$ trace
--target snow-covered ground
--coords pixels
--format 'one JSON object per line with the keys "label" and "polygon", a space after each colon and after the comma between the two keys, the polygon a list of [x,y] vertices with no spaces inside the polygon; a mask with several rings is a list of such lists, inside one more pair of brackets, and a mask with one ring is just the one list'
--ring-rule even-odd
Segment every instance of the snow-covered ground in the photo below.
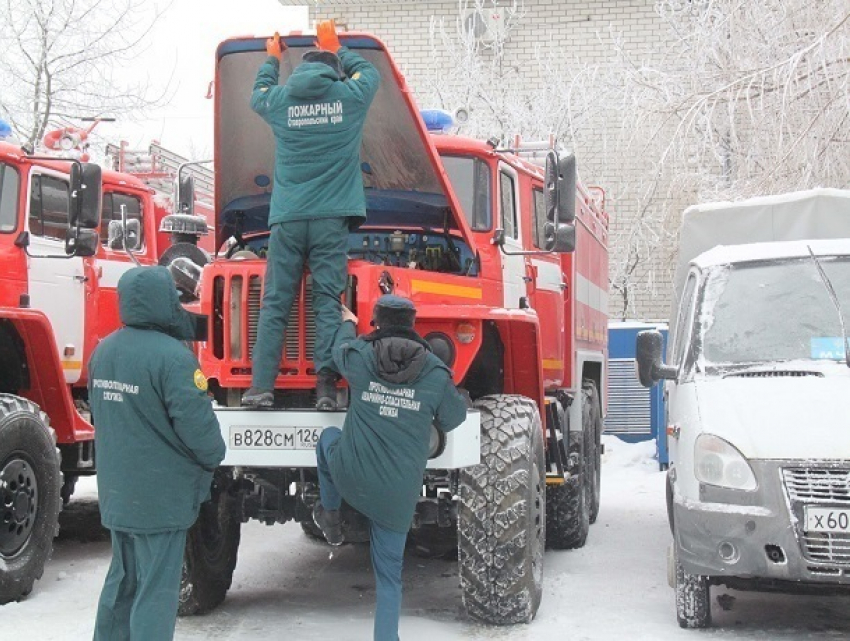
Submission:
{"label": "snow-covered ground", "polygon": [[[807,597],[736,592],[720,588],[713,588],[714,629],[706,632],[680,630],[674,617],[673,592],[666,583],[666,549],[670,538],[664,501],[664,476],[653,459],[652,443],[629,445],[606,436],[601,512],[584,549],[576,551],[546,552],[544,599],[533,624],[500,629],[470,621],[461,612],[456,562],[408,556],[405,561],[405,589],[401,636],[404,641],[462,640],[515,641],[548,638],[583,640],[693,639],[704,635],[719,640],[756,639],[847,639],[850,635],[850,597]],[[242,542],[233,585],[223,606],[207,616],[179,620],[177,640],[371,640],[374,588],[366,545],[346,545],[329,558],[329,547],[306,538],[296,524],[267,527],[252,521],[243,527]],[[63,515],[63,530],[45,574],[28,600],[0,608],[0,637],[48,640],[90,639],[97,600],[110,557],[109,540],[97,526],[94,480],[86,480]],[[716,595],[731,594],[726,612],[717,604]]]}

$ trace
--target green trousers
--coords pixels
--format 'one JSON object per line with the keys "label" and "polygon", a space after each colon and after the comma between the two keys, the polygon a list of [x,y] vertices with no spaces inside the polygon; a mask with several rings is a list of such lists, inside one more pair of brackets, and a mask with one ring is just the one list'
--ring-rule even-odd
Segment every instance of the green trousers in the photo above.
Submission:
{"label": "green trousers", "polygon": [[182,568],[187,530],[181,530],[156,534],[136,534],[111,530],[113,556],[99,601],[93,641],[168,641],[173,638],[177,615]]}
{"label": "green trousers", "polygon": [[279,371],[285,332],[291,308],[297,294],[306,261],[312,276],[312,292],[316,326],[314,360],[316,372],[325,369],[336,370],[331,354],[333,338],[341,322],[340,299],[347,281],[348,218],[328,218],[314,220],[279,223],[272,225],[266,267],[263,298],[258,325],[257,337],[252,356],[252,387],[263,390],[272,390]]}

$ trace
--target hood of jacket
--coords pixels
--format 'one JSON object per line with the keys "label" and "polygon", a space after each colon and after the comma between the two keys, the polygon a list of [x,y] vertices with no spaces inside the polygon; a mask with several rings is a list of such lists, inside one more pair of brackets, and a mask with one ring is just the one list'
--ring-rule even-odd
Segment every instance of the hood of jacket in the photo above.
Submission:
{"label": "hood of jacket", "polygon": [[367,342],[371,343],[374,352],[377,374],[383,379],[394,384],[405,384],[413,382],[422,374],[428,361],[427,357],[430,351],[430,346],[415,331],[402,328],[394,328],[385,330],[378,330],[364,337]]}
{"label": "hood of jacket", "polygon": [[122,275],[118,282],[119,312],[122,323],[127,326],[142,329],[151,329],[165,333],[179,340],[195,340],[193,316],[182,307],[173,278],[164,266],[133,268]]}
{"label": "hood of jacket", "polygon": [[286,83],[289,94],[295,98],[307,100],[319,98],[325,95],[335,83],[339,81],[337,74],[330,66],[319,62],[302,62],[294,71]]}

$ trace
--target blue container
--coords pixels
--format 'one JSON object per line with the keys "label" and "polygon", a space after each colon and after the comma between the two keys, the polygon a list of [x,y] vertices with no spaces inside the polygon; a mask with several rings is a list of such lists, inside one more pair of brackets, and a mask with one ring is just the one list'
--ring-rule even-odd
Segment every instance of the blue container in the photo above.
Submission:
{"label": "blue container", "polygon": [[664,387],[661,382],[649,389],[641,386],[636,373],[636,336],[642,330],[657,329],[662,333],[664,344],[662,353],[666,352],[668,329],[666,324],[631,321],[610,321],[609,327],[608,394],[607,414],[605,420],[605,433],[614,435],[627,442],[636,442],[655,439],[660,469],[666,469],[669,463],[667,448],[664,397]]}

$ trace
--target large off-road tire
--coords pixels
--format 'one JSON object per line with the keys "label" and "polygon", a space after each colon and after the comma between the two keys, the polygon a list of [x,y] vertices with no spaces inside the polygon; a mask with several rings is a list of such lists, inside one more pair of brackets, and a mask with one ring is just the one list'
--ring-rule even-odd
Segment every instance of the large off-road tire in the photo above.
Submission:
{"label": "large off-road tire", "polygon": [[[588,447],[585,453],[589,472],[586,477],[590,487],[588,499],[589,523],[594,524],[598,516],[601,500],[601,455],[602,451],[601,438],[603,423],[601,401],[595,381],[587,380],[583,382],[583,403],[589,406],[589,413],[586,424],[582,427],[587,433],[587,441]],[[583,421],[585,416],[583,412]]]}
{"label": "large off-road tire", "polygon": [[675,588],[676,596],[676,609],[678,624],[683,628],[706,628],[711,624],[710,599],[710,587],[707,577],[699,575],[694,575],[685,571],[677,558],[675,562],[676,580]]}
{"label": "large off-road tire", "polygon": [[542,594],[542,576],[546,529],[546,500],[545,461],[541,420],[535,403],[526,397],[514,395],[495,395],[479,398],[474,405],[481,411],[481,463],[460,471],[460,501],[458,515],[458,549],[461,586],[464,605],[470,615],[486,623],[502,625],[530,622],[537,612]]}
{"label": "large off-road tire", "polygon": [[218,469],[214,478],[211,500],[201,504],[198,520],[188,532],[184,559],[178,612],[180,616],[203,614],[213,609],[222,603],[231,584],[236,563],[241,531],[241,516],[239,508],[238,497],[228,492],[226,475]]}
{"label": "large off-road tire", "polygon": [[18,600],[31,592],[34,582],[42,576],[45,564],[52,552],[53,540],[58,531],[58,516],[61,506],[60,492],[62,483],[59,452],[56,447],[55,433],[49,426],[47,416],[33,403],[17,396],[0,394],[0,604]]}
{"label": "large off-road tire", "polygon": [[585,473],[586,458],[585,454],[586,436],[584,431],[571,430],[569,434],[566,467],[567,477],[562,485],[550,485],[547,489],[546,511],[547,535],[547,546],[553,549],[574,549],[585,546],[590,526],[589,517],[588,495],[589,485]]}

